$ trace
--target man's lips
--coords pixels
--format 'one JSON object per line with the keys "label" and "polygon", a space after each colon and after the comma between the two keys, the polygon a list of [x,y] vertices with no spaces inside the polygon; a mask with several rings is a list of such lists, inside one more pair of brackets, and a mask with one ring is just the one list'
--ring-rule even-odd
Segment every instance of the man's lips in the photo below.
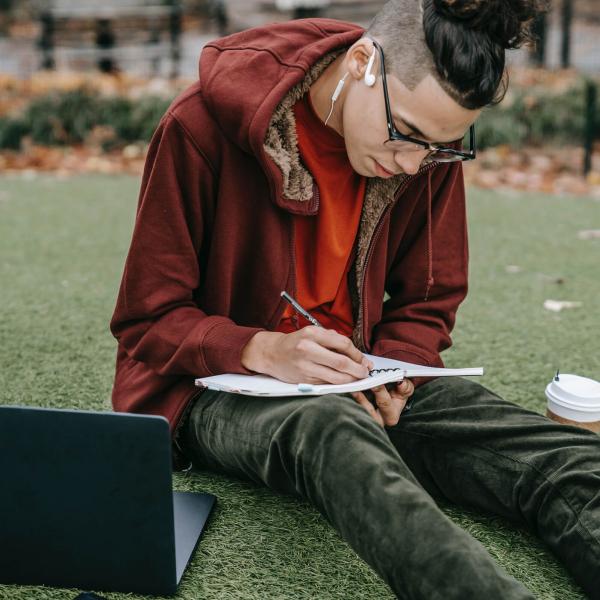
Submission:
{"label": "man's lips", "polygon": [[379,163],[375,160],[376,171],[378,176],[380,177],[387,178],[391,177],[395,175],[396,174],[386,169]]}

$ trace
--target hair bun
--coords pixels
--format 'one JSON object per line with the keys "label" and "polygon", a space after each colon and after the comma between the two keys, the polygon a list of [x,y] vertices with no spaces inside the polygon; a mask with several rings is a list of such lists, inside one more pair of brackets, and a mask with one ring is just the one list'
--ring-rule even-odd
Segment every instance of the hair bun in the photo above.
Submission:
{"label": "hair bun", "polygon": [[459,23],[466,28],[485,31],[506,49],[519,47],[523,42],[533,39],[530,29],[533,19],[547,8],[547,0],[433,0],[433,5],[437,13],[445,19]]}
{"label": "hair bun", "polygon": [[434,0],[434,4],[437,12],[445,16],[462,20],[468,20],[476,17],[483,7],[485,11],[486,5],[495,4],[495,2],[488,0]]}

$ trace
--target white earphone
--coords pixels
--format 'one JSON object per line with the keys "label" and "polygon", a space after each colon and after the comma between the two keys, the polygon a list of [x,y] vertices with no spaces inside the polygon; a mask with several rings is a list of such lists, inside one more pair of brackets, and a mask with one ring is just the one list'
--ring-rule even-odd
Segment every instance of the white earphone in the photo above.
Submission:
{"label": "white earphone", "polygon": [[[346,73],[338,83],[331,97],[331,107],[328,115],[325,121],[326,126],[332,115],[335,103],[339,97],[345,84],[346,79],[350,73]],[[376,53],[376,49],[374,49],[372,54],[369,59],[365,73],[364,81],[367,86],[372,87],[376,81],[376,76],[370,71],[373,67]]]}
{"label": "white earphone", "polygon": [[368,62],[367,67],[365,72],[364,81],[367,86],[371,87],[375,84],[376,80],[376,76],[370,71],[373,67],[374,61],[376,53],[376,49],[374,49],[372,54]]}
{"label": "white earphone", "polygon": [[331,98],[331,106],[330,111],[325,121],[326,126],[333,112],[335,102],[336,102],[345,84],[345,81],[349,74],[350,73],[346,73],[343,77],[338,83]]}
{"label": "white earphone", "polygon": [[331,98],[332,102],[335,102],[338,98],[345,84],[345,81],[349,74],[350,73],[346,73],[343,77],[338,83],[336,88]]}

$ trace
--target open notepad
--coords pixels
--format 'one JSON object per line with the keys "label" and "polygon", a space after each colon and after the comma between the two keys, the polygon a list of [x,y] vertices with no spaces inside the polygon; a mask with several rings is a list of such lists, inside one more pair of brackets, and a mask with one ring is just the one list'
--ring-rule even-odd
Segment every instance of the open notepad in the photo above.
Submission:
{"label": "open notepad", "polygon": [[254,396],[274,396],[321,395],[329,393],[347,393],[369,389],[382,384],[401,381],[405,378],[418,377],[465,376],[476,376],[483,375],[483,368],[472,368],[452,369],[428,367],[402,361],[365,354],[374,364],[374,368],[367,378],[344,384],[309,384],[301,383],[295,384],[287,383],[265,375],[254,375],[226,374],[195,379],[195,385],[215,390]]}

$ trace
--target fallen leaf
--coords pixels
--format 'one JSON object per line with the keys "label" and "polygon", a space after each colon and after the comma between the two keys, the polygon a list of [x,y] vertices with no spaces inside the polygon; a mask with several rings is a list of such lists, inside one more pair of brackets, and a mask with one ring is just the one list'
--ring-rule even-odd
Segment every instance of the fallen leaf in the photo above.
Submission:
{"label": "fallen leaf", "polygon": [[562,301],[547,299],[544,303],[544,308],[550,311],[555,312],[559,312],[565,309],[577,308],[582,306],[582,302],[566,301]]}
{"label": "fallen leaf", "polygon": [[565,281],[563,277],[551,275],[548,275],[544,273],[539,273],[540,278],[550,283],[552,283],[560,285],[564,284]]}
{"label": "fallen leaf", "polygon": [[520,266],[516,265],[507,265],[506,268],[505,267],[507,273],[518,273],[522,271],[522,269]]}
{"label": "fallen leaf", "polygon": [[595,171],[591,171],[586,177],[587,181],[590,185],[600,185],[600,172]]}
{"label": "fallen leaf", "polygon": [[140,145],[136,144],[129,144],[122,149],[122,154],[125,159],[135,159],[143,156],[144,150]]}
{"label": "fallen leaf", "polygon": [[578,236],[578,238],[583,240],[600,239],[600,229],[598,230],[583,230],[579,231]]}

